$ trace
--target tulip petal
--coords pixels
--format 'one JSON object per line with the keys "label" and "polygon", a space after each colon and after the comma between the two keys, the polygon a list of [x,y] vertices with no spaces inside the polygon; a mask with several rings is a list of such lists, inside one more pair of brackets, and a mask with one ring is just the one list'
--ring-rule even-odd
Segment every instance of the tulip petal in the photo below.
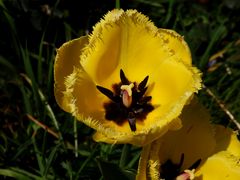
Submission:
{"label": "tulip petal", "polygon": [[237,137],[237,133],[236,133],[229,128],[227,128],[221,125],[216,125],[215,132],[215,137],[217,144],[216,149],[215,147],[215,152],[222,151],[224,150],[227,151],[232,154],[240,157],[240,142]]}
{"label": "tulip petal", "polygon": [[[144,147],[142,157],[140,158],[137,180],[142,180],[151,179],[155,180],[160,179],[162,165],[166,165],[165,163],[170,160],[175,165],[181,164],[181,168],[179,173],[187,169],[194,172],[194,179],[209,180],[209,179],[214,180],[224,179],[235,180],[240,179],[240,143],[237,138],[236,133],[231,130],[220,125],[211,125],[209,119],[209,114],[203,106],[197,102],[196,98],[193,98],[190,104],[184,107],[183,111],[180,117],[182,120],[183,127],[177,131],[170,131],[160,138]],[[189,168],[198,161],[201,159],[201,164],[193,169]],[[171,168],[168,163],[168,169]],[[167,173],[176,173],[171,171]]]}
{"label": "tulip petal", "polygon": [[[181,61],[191,66],[191,55],[188,46],[181,36],[174,31],[162,29],[158,29],[148,18],[135,10],[129,10],[125,11],[116,9],[106,14],[106,15],[94,28],[89,40],[89,45],[81,57],[81,63],[84,69],[97,84],[101,84],[107,87],[111,87],[111,84],[115,83],[118,79],[119,70],[123,69],[127,76],[133,81],[141,82],[142,78],[150,75],[146,73],[155,73],[159,65],[163,61],[173,56],[177,61]],[[150,63],[147,62],[151,59]]]}
{"label": "tulip petal", "polygon": [[66,103],[70,110],[70,114],[71,113],[78,118],[76,119],[82,120],[87,119],[85,120],[98,119],[100,120],[104,119],[104,112],[102,108],[101,99],[98,95],[100,94],[97,90],[95,86],[95,85],[84,71],[80,68],[74,68],[73,73],[66,77],[65,82],[66,90],[64,93],[64,100],[68,102]]}
{"label": "tulip petal", "polygon": [[[153,130],[145,131],[139,131],[136,133],[126,133],[129,132],[129,127],[116,127],[115,131],[110,131],[112,130],[103,127],[93,135],[93,139],[97,142],[104,142],[112,144],[119,144],[130,143],[137,146],[144,146],[150,143],[154,140],[165,134],[168,130],[173,130],[180,129],[181,127],[181,120],[177,118],[169,122],[165,122],[161,125],[152,129]],[[112,127],[111,128],[115,126],[112,124],[108,126]],[[117,131],[118,128],[119,131]],[[125,129],[125,134],[124,132]]]}
{"label": "tulip petal", "polygon": [[89,45],[85,50],[81,57],[81,63],[83,67],[96,84],[109,88],[115,83],[119,83],[119,76],[120,68],[118,68],[119,64],[119,57],[121,53],[121,30],[118,25],[113,22],[116,21],[124,14],[124,10],[115,10],[107,14],[104,19],[97,23],[89,39]]}
{"label": "tulip petal", "polygon": [[207,180],[236,180],[240,179],[240,158],[239,156],[235,156],[232,154],[226,151],[222,151],[209,157],[205,163],[200,167],[196,173],[196,179]]}
{"label": "tulip petal", "polygon": [[65,78],[70,75],[73,71],[74,67],[76,67],[80,65],[80,60],[81,50],[88,42],[87,36],[83,36],[83,37],[73,40],[63,44],[57,51],[57,53],[54,65],[54,82],[55,80],[54,89],[55,97],[58,104],[61,107],[66,111],[69,112],[68,102],[65,101],[64,96],[64,92],[66,91],[66,87],[64,83],[65,82]]}
{"label": "tulip petal", "polygon": [[196,102],[196,99],[193,99],[190,105],[185,106],[184,110],[180,117],[182,120],[183,126],[180,130],[167,133],[160,141],[161,142],[161,146],[159,154],[160,154],[161,162],[165,162],[167,158],[171,159],[174,163],[178,163],[182,153],[184,154],[184,161],[182,166],[183,170],[191,166],[194,162],[200,158],[204,160],[210,155],[212,154],[216,145],[213,128],[209,121],[210,117],[208,113],[204,107],[200,103]]}
{"label": "tulip petal", "polygon": [[148,167],[148,162],[151,146],[151,144],[149,144],[145,146],[144,147],[142,150],[138,166],[138,170],[136,178],[138,180],[146,180],[147,178],[148,171],[147,173]]}
{"label": "tulip petal", "polygon": [[95,85],[86,73],[81,66],[80,61],[80,56],[82,53],[82,49],[86,46],[88,42],[88,38],[85,36],[82,37],[65,43],[58,49],[54,66],[54,79],[55,77],[54,91],[56,100],[60,107],[66,111],[71,113],[79,119],[83,120],[87,125],[95,122],[90,120],[96,118],[101,120],[104,116],[104,111],[103,113],[101,101],[98,96],[99,93],[96,89]]}
{"label": "tulip petal", "polygon": [[189,48],[187,44],[184,40],[184,37],[179,35],[179,34],[172,30],[166,29],[159,29],[159,32],[163,38],[164,42],[166,43],[170,53],[172,53],[172,55],[178,58],[178,61],[182,61],[186,64],[191,65],[192,63],[191,57],[191,53]]}
{"label": "tulip petal", "polygon": [[178,164],[183,153],[184,155],[184,160],[181,169],[182,171],[189,168],[191,165],[201,158],[204,160],[205,159],[212,154],[216,145],[213,128],[209,121],[210,116],[206,110],[201,104],[197,102],[195,97],[190,104],[185,106],[182,113],[179,118],[181,118],[182,122],[182,128],[176,131],[170,131],[155,141],[151,143],[151,149],[147,152],[149,152],[148,167],[148,173],[152,179],[159,179],[160,170],[160,166],[166,162],[167,160],[171,160],[174,164]]}

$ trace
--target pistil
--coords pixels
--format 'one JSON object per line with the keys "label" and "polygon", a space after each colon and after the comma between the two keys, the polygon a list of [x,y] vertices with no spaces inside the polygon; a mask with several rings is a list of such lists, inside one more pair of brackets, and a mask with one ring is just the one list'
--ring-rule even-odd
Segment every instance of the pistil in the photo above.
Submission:
{"label": "pistil", "polygon": [[121,94],[123,105],[128,108],[131,106],[132,102],[132,89],[134,86],[134,84],[132,83],[128,85],[123,85],[120,87],[121,91]]}
{"label": "pistil", "polygon": [[193,180],[195,176],[194,175],[195,169],[190,170],[186,169],[188,170],[184,170],[184,172],[178,176],[177,175],[176,180]]}

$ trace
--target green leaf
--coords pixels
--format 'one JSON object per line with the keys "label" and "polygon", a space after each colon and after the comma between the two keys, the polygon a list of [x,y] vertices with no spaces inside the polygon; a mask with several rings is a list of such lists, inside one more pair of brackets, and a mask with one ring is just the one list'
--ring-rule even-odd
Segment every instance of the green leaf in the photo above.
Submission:
{"label": "green leaf", "polygon": [[118,180],[134,180],[136,175],[134,171],[133,170],[123,169],[118,166],[117,165],[103,160],[99,158],[96,159],[96,160],[100,170],[104,179],[105,180],[113,180],[111,179]]}
{"label": "green leaf", "polygon": [[201,70],[207,69],[206,68],[206,66],[209,60],[211,53],[212,50],[217,43],[218,42],[225,36],[227,32],[227,28],[222,24],[215,28],[216,29],[212,32],[214,32],[208,45],[206,50],[201,58],[201,60],[199,65]]}
{"label": "green leaf", "polygon": [[0,169],[0,175],[4,176],[11,177],[18,179],[22,179],[26,180],[30,179],[29,180],[31,179],[25,175],[22,174],[8,169]]}
{"label": "green leaf", "polygon": [[11,168],[9,169],[0,169],[0,175],[8,177],[10,177],[20,180],[30,180],[34,179],[37,180],[41,180],[42,178],[26,171],[18,168]]}

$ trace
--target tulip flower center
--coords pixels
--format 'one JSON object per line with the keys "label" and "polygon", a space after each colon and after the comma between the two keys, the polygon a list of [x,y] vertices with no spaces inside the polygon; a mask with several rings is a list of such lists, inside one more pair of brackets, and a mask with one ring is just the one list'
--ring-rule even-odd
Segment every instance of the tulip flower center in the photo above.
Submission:
{"label": "tulip flower center", "polygon": [[105,103],[104,102],[105,115],[105,119],[113,121],[119,125],[121,125],[126,121],[128,121],[131,131],[136,131],[136,121],[142,121],[146,118],[147,114],[153,110],[155,108],[151,105],[150,101],[152,97],[150,96],[146,96],[145,93],[147,89],[146,85],[148,80],[148,76],[145,77],[139,84],[135,82],[130,82],[126,77],[123,71],[124,70],[120,70],[120,76],[121,82],[119,83],[113,84],[113,91],[110,90],[101,86],[96,86],[99,91],[110,99],[110,101]]}
{"label": "tulip flower center", "polygon": [[196,168],[200,165],[201,159],[199,159],[193,163],[190,167],[185,170],[182,170],[182,166],[184,161],[184,154],[182,154],[180,160],[178,164],[174,163],[169,159],[164,163],[161,165],[160,169],[160,173],[161,179],[168,180],[190,180],[194,179],[194,173]]}

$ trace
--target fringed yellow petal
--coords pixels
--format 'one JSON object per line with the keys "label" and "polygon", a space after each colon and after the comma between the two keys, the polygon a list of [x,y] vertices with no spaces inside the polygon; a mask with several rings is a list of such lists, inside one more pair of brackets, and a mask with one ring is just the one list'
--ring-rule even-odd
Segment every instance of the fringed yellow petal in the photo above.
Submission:
{"label": "fringed yellow petal", "polygon": [[185,106],[181,115],[180,114],[180,119],[182,119],[182,127],[180,130],[167,133],[166,135],[161,138],[164,140],[160,140],[161,146],[159,153],[160,158],[162,163],[166,161],[167,159],[171,159],[174,163],[178,163],[180,159],[182,153],[184,153],[184,160],[182,168],[186,169],[191,166],[194,162],[200,158],[205,159],[213,153],[216,144],[215,142],[213,128],[209,120],[210,116],[204,107],[194,99],[193,100],[190,105]]}
{"label": "fringed yellow petal", "polygon": [[100,119],[98,120],[104,119],[104,114],[101,103],[102,101],[101,97],[97,96],[100,94],[97,90],[94,83],[91,80],[83,69],[78,68],[74,68],[74,70],[72,74],[67,77],[66,77],[65,81],[66,91],[64,92],[64,96],[63,98],[68,101],[68,106],[72,107],[71,108],[70,112],[80,120],[84,118],[90,119],[87,117],[91,117],[93,119]]}
{"label": "fringed yellow petal", "polygon": [[114,10],[107,14],[104,19],[97,23],[90,37],[88,46],[81,57],[81,63],[85,70],[93,80],[95,83],[108,88],[114,83],[118,83],[120,81],[119,76],[119,68],[117,68],[119,65],[119,58],[121,51],[121,29],[114,22],[120,18],[124,12],[121,10]]}
{"label": "fringed yellow petal", "polygon": [[150,143],[156,139],[164,135],[167,131],[179,129],[181,127],[181,123],[180,119],[176,118],[177,119],[171,120],[172,121],[162,123],[162,125],[154,127],[153,127],[147,131],[145,130],[139,130],[135,132],[129,132],[129,126],[127,123],[126,127],[118,126],[114,123],[108,121],[104,123],[99,123],[93,127],[98,127],[97,128],[98,132],[94,133],[93,139],[97,142],[103,142],[116,144],[120,144],[129,143],[138,146],[144,146]]}
{"label": "fringed yellow petal", "polygon": [[63,108],[64,110],[69,112],[68,103],[69,102],[64,99],[64,91],[66,91],[66,88],[64,82],[65,82],[65,78],[70,75],[73,71],[74,67],[76,67],[80,65],[80,56],[82,52],[81,50],[88,42],[87,38],[88,37],[84,36],[83,37],[68,42],[63,44],[57,51],[57,53],[54,65],[54,82],[55,80],[54,89],[55,97],[57,102],[59,106]]}
{"label": "fringed yellow petal", "polygon": [[186,66],[181,62],[171,58],[167,59],[169,60],[164,61],[160,64],[157,66],[157,70],[154,75],[149,77],[150,85],[152,86],[149,94],[151,94],[153,98],[152,99],[152,103],[155,104],[160,104],[161,107],[165,105],[176,104],[180,100],[182,96],[187,96],[187,99],[195,92],[199,90],[201,86],[201,83],[200,72],[195,68],[190,67]]}
{"label": "fringed yellow petal", "polygon": [[159,156],[159,152],[160,148],[162,148],[160,143],[152,143],[151,145],[151,149],[149,155],[150,153],[149,158],[148,170],[149,168],[148,176],[153,180],[158,180],[160,176],[160,166],[161,164]]}
{"label": "fringed yellow petal", "polygon": [[192,63],[191,53],[189,48],[187,44],[184,40],[183,36],[180,36],[179,34],[172,30],[164,29],[159,29],[159,32],[158,32],[166,44],[167,47],[172,56],[176,57],[179,60],[177,61],[181,61],[189,65],[193,64]]}
{"label": "fringed yellow petal", "polygon": [[103,142],[111,144],[117,144],[117,139],[112,138],[108,136],[106,136],[103,134],[97,131],[97,133],[96,131],[92,137],[94,141],[99,142]]}
{"label": "fringed yellow petal", "polygon": [[182,122],[180,118],[176,118],[175,120],[171,121],[171,123],[169,125],[169,130],[174,130],[172,131],[179,130],[181,127],[182,129]]}
{"label": "fringed yellow petal", "polygon": [[236,180],[240,179],[240,158],[239,156],[235,156],[232,154],[226,151],[222,151],[208,158],[206,162],[200,167],[196,173],[196,180]]}
{"label": "fringed yellow petal", "polygon": [[191,65],[191,55],[188,47],[181,36],[176,33],[177,32],[162,29],[158,30],[156,26],[145,16],[135,10],[129,10],[125,11],[116,9],[106,14],[106,15],[94,28],[89,40],[89,45],[85,50],[81,58],[82,59],[81,64],[95,82],[109,87],[109,82],[119,81],[118,77],[120,68],[122,68],[130,80],[140,82],[145,76],[154,74],[158,68],[158,66],[161,62],[166,60],[171,57],[175,57],[178,61],[182,61],[187,64]]}
{"label": "fringed yellow petal", "polygon": [[142,150],[141,155],[138,166],[138,170],[136,178],[136,180],[147,180],[148,178],[147,173],[148,175],[147,169],[148,171],[148,162],[150,153],[151,145],[152,144],[147,144],[149,145],[144,146]]}
{"label": "fringed yellow petal", "polygon": [[157,127],[161,127],[159,129],[169,124],[174,118],[178,117],[182,110],[183,106],[187,103],[189,98],[192,96],[193,92],[197,91],[200,87],[201,80],[199,74],[186,68],[181,62],[177,62],[173,60],[174,61],[167,61],[162,63],[159,67],[158,76],[153,77],[153,79],[149,78],[150,80],[149,91],[146,92],[152,96],[152,104],[156,106],[153,112],[149,113],[147,118],[145,121],[137,123],[138,128],[142,130],[146,129],[153,129]]}

